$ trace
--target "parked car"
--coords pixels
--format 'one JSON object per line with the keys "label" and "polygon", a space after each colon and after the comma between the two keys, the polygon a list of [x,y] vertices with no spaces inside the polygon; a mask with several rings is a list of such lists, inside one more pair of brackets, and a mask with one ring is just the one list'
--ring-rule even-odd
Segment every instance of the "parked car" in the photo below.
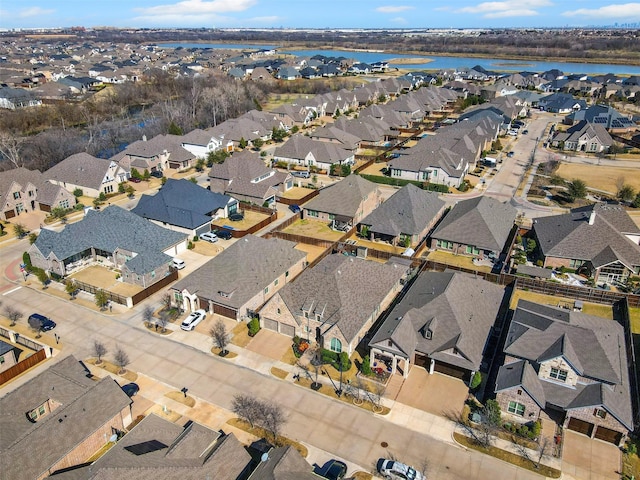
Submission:
{"label": "parked car", "polygon": [[206,312],[202,308],[191,313],[181,324],[181,329],[188,331],[193,330],[200,322],[206,318]]}
{"label": "parked car", "polygon": [[342,480],[346,475],[347,471],[347,467],[345,463],[338,460],[334,459],[325,464],[323,468],[317,472],[318,475],[329,480]]}
{"label": "parked car", "polygon": [[507,158],[508,157],[510,158],[514,156],[514,152],[513,151],[509,151],[507,154]]}
{"label": "parked car", "polygon": [[172,264],[173,267],[179,270],[184,269],[186,264],[185,264],[184,260],[180,259],[176,257],[176,258],[173,259]]}
{"label": "parked car", "polygon": [[514,130],[512,129],[508,131],[507,134],[511,136],[517,136],[518,134],[517,130]]}
{"label": "parked car", "polygon": [[230,231],[226,229],[219,229],[214,231],[215,235],[219,238],[223,239],[224,240],[228,240],[232,238],[233,237],[231,231]]}
{"label": "parked car", "polygon": [[129,397],[132,397],[136,395],[139,391],[139,386],[135,383],[128,383],[130,384],[123,385],[121,388],[125,394]]}
{"label": "parked car", "polygon": [[524,135],[528,134],[528,130],[526,129],[522,131],[523,136]]}
{"label": "parked car", "polygon": [[296,177],[303,178],[309,178],[310,176],[310,172],[308,171],[301,171],[293,170],[289,173],[294,176]]}
{"label": "parked car", "polygon": [[420,472],[417,471],[412,467],[396,461],[388,459],[380,458],[377,463],[377,470],[386,480],[425,480],[424,475]]}
{"label": "parked car", "polygon": [[31,328],[38,329],[41,331],[49,331],[56,327],[56,323],[47,317],[37,313],[33,313],[35,314],[30,315],[28,319],[28,323]]}
{"label": "parked car", "polygon": [[133,183],[140,183],[142,179],[134,177],[130,177],[128,180]]}
{"label": "parked car", "polygon": [[212,232],[205,232],[201,234],[200,233],[199,237],[201,240],[206,241],[212,243],[218,242],[218,238],[216,234]]}
{"label": "parked car", "polygon": [[158,170],[155,170],[149,173],[153,177],[157,178],[161,178],[164,176],[162,171]]}
{"label": "parked car", "polygon": [[297,205],[289,205],[288,209],[294,213],[297,213],[301,211],[301,208]]}

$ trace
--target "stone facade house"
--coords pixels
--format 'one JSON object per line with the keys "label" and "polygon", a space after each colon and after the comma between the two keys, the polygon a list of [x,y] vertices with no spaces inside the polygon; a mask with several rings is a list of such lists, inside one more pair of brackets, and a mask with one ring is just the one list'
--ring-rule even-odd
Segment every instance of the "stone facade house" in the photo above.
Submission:
{"label": "stone facade house", "polygon": [[375,183],[366,180],[358,175],[353,174],[321,190],[319,194],[304,205],[304,218],[332,223],[333,228],[348,229],[353,227],[382,203],[381,191]]}
{"label": "stone facade house", "polygon": [[351,355],[361,340],[380,314],[393,300],[402,287],[401,280],[406,276],[407,268],[395,263],[383,264],[363,259],[334,254],[323,258],[315,267],[305,270],[294,282],[290,283],[272,297],[260,311],[260,320],[263,327],[291,337],[297,336],[338,353],[344,351]]}
{"label": "stone facade house", "polygon": [[314,140],[302,134],[296,134],[289,138],[283,145],[276,147],[273,158],[275,162],[285,162],[290,165],[294,166],[315,167],[329,172],[333,165],[353,165],[355,156],[352,150],[346,149],[342,146],[328,141]]}
{"label": "stone facade house", "polygon": [[15,480],[39,480],[49,476],[54,472],[81,464],[102,447],[112,435],[122,433],[131,422],[131,400],[111,377],[106,377],[96,382],[88,377],[88,371],[71,355],[51,366],[35,377],[0,398],[1,423],[0,448],[0,461],[3,478]]}
{"label": "stone facade house", "polygon": [[238,321],[251,317],[267,301],[276,293],[300,274],[307,264],[305,252],[295,249],[295,243],[275,238],[266,239],[252,235],[247,235],[233,244],[207,263],[173,285],[171,291],[175,303],[188,311],[203,309],[211,313],[219,314]]}
{"label": "stone facade house", "polygon": [[602,124],[592,123],[583,120],[570,127],[565,131],[557,131],[551,141],[551,145],[557,148],[567,151],[588,152],[592,153],[607,152],[613,144],[613,139]]}
{"label": "stone facade house", "polygon": [[494,352],[485,352],[486,345],[497,317],[504,294],[504,288],[485,280],[464,273],[446,272],[426,272],[417,277],[408,290],[379,327],[369,342],[371,368],[382,368],[392,374],[399,373],[407,378],[411,365],[423,367],[431,374],[438,372],[469,381],[476,371],[487,371],[488,363],[485,359],[485,353],[492,356]]}
{"label": "stone facade house", "polygon": [[495,388],[496,398],[505,416],[519,422],[535,421],[543,410],[555,419],[561,417],[562,427],[622,446],[627,435],[634,427],[630,393],[629,376],[623,327],[614,321],[577,312],[520,300],[509,327],[504,348],[505,360],[498,373]]}
{"label": "stone facade house", "polygon": [[509,236],[515,225],[517,210],[508,203],[502,203],[490,197],[482,196],[458,202],[447,214],[431,235],[431,249],[446,251],[458,255],[465,255],[481,259],[488,258],[496,260],[500,258]]}
{"label": "stone facade house", "polygon": [[94,157],[86,153],[78,153],[68,157],[42,174],[49,181],[63,187],[72,194],[78,188],[83,191],[83,195],[91,197],[97,197],[102,193],[106,194],[117,193],[119,184],[126,181],[128,177],[127,172],[114,161]]}
{"label": "stone facade house", "polygon": [[145,288],[168,275],[173,257],[186,250],[188,238],[186,234],[165,229],[133,213],[116,206],[111,206],[102,211],[88,210],[86,216],[81,221],[66,225],[61,232],[43,228],[34,244],[29,247],[28,251],[33,265],[63,277],[84,266],[95,262],[106,267],[120,269],[123,281]]}
{"label": "stone facade house", "polygon": [[570,213],[534,219],[533,230],[544,267],[566,267],[593,278],[597,284],[620,282],[624,283],[629,277],[640,273],[640,230],[622,206],[599,203],[593,205],[572,209]]}
{"label": "stone facade house", "polygon": [[138,172],[142,174],[146,171],[153,172],[162,172],[170,168],[178,170],[183,170],[191,166],[194,159],[195,155],[181,146],[184,137],[169,134],[165,135],[158,135],[148,140],[144,136],[142,140],[131,143],[121,152],[110,158],[117,162],[126,171],[130,174],[132,168],[135,168]]}

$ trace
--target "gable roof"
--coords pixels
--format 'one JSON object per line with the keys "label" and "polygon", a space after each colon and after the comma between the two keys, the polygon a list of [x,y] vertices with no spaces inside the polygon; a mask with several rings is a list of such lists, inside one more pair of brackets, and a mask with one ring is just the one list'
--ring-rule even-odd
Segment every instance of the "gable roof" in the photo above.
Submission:
{"label": "gable roof", "polygon": [[432,234],[433,238],[445,240],[498,252],[502,250],[513,227],[518,211],[510,205],[485,196],[459,201],[444,218]]}
{"label": "gable roof", "polygon": [[[466,274],[446,271],[444,272],[426,272],[417,277],[402,299],[395,306],[385,321],[376,332],[369,344],[384,349],[384,341],[391,338],[404,353],[417,351],[437,360],[471,370],[479,370],[487,337],[498,313],[504,292],[502,287]],[[402,335],[394,336],[396,330],[401,327],[402,323],[409,323],[416,335],[412,338],[404,329]],[[431,340],[425,337],[425,330],[432,330]],[[454,347],[458,350],[459,356],[451,352]]]}
{"label": "gable roof", "polygon": [[[280,296],[292,314],[299,315],[303,308],[310,309],[313,315],[318,314],[322,315],[323,328],[324,334],[330,335],[333,328],[337,328],[349,343],[357,337],[366,322],[383,300],[406,273],[406,269],[396,264],[384,264],[338,254],[333,254],[324,258],[314,267],[306,270],[298,277],[280,291]],[[374,277],[376,282],[370,282]],[[361,294],[366,290],[366,295]]]}
{"label": "gable roof", "polygon": [[[122,410],[130,405],[131,401],[114,380],[108,376],[97,382],[88,378],[86,369],[72,356],[68,356],[19,387],[0,398],[0,460],[4,477],[16,480],[30,480],[41,476],[89,436],[99,430]],[[30,421],[27,413],[51,399],[60,405],[34,422]]]}
{"label": "gable roof", "polygon": [[340,163],[352,157],[353,153],[335,144],[312,139],[302,134],[297,134],[290,137],[283,145],[276,147],[273,154],[275,158],[306,159],[309,154],[312,154],[316,162],[323,163]]}
{"label": "gable roof", "polygon": [[[86,215],[81,221],[68,225],[60,232],[48,229],[42,229],[32,248],[37,248],[46,259],[52,253],[58,260],[64,260],[74,255],[79,254],[92,247],[111,253],[120,248],[132,252],[139,254],[154,252],[167,262],[172,258],[161,252],[185,240],[187,235],[160,227],[133,213],[113,205],[101,211],[89,210]],[[126,264],[133,261],[135,257]]]}
{"label": "gable roof", "polygon": [[107,159],[97,158],[83,152],[68,157],[45,172],[44,177],[48,179],[99,190],[112,161]]}
{"label": "gable roof", "polygon": [[[598,203],[593,205],[573,209],[567,214],[538,218],[534,221],[533,228],[544,256],[584,260],[592,262],[593,266],[597,268],[615,261],[619,261],[631,269],[635,266],[640,265],[640,246],[632,242],[626,235],[640,235],[640,229],[631,219],[622,206]],[[593,224],[589,225],[589,218],[594,215]]]}
{"label": "gable roof", "polygon": [[440,199],[436,193],[423,190],[412,184],[407,184],[395,193],[386,201],[379,206],[359,223],[370,226],[371,231],[387,235],[398,236],[402,233],[409,235],[418,234],[440,214],[446,203]]}
{"label": "gable roof", "polygon": [[319,194],[304,205],[304,210],[313,210],[330,213],[346,217],[353,218],[356,214],[362,203],[369,195],[378,191],[377,185],[355,174],[351,174],[342,180],[331,185],[321,190]]}
{"label": "gable roof", "polygon": [[546,407],[546,399],[544,389],[535,370],[529,362],[524,360],[510,363],[501,366],[498,372],[495,391],[497,392],[516,387],[522,387],[541,409]]}
{"label": "gable roof", "polygon": [[209,191],[185,179],[168,179],[155,195],[143,194],[135,208],[130,211],[144,218],[146,218],[189,229],[194,229],[212,221],[212,214],[220,209],[224,209],[233,198],[226,195]]}
{"label": "gable roof", "polygon": [[291,446],[284,446],[271,449],[267,454],[267,460],[259,463],[256,468],[249,477],[249,480],[316,480],[320,477],[312,473],[312,469],[308,462],[304,459],[296,449]]}
{"label": "gable roof", "polygon": [[247,235],[233,244],[218,255],[184,278],[178,281],[172,288],[179,291],[186,290],[199,296],[235,308],[239,308],[269,285],[277,278],[294,265],[306,258],[306,253],[294,248],[296,243],[275,238],[267,239],[253,235]]}

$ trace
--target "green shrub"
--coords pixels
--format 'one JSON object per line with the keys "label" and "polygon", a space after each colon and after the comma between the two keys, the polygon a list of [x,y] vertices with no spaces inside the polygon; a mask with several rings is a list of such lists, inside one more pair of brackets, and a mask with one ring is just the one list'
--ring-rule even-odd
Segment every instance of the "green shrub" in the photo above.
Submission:
{"label": "green shrub", "polygon": [[363,375],[371,375],[372,371],[371,370],[370,362],[370,358],[367,354],[363,359],[362,366],[361,364],[360,370]]}
{"label": "green shrub", "polygon": [[351,361],[350,361],[348,353],[344,351],[339,354],[339,358],[338,369],[344,372],[349,370],[351,367]]}
{"label": "green shrub", "polygon": [[470,389],[473,390],[477,389],[480,385],[482,381],[482,377],[481,373],[476,371],[470,383]]}
{"label": "green shrub", "polygon": [[327,349],[322,348],[321,353],[321,359],[323,364],[333,364],[338,362],[338,355],[337,353]]}
{"label": "green shrub", "polygon": [[540,421],[536,421],[531,424],[531,430],[530,428],[531,438],[533,439],[538,438],[540,435],[542,428],[541,423]]}
{"label": "green shrub", "polygon": [[83,190],[80,188],[76,188],[75,190],[74,188],[73,194],[75,197],[79,197],[83,195]]}
{"label": "green shrub", "polygon": [[253,317],[248,323],[249,336],[252,337],[256,335],[259,331],[260,329],[260,325],[259,320],[257,317]]}
{"label": "green shrub", "polygon": [[25,264],[28,270],[30,269],[32,265],[30,257],[31,256],[27,253],[29,252],[24,252],[23,255],[23,264]]}
{"label": "green shrub", "polygon": [[195,242],[199,241],[199,239],[198,235],[194,235],[193,239],[191,239]]}

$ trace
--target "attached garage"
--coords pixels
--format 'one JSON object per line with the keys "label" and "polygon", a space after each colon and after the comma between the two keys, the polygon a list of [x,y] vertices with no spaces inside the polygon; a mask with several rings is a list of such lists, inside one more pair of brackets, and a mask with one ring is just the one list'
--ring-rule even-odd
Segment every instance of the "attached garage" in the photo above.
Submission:
{"label": "attached garage", "polygon": [[597,426],[595,434],[595,438],[617,445],[620,445],[622,439],[623,433],[601,426]]}
{"label": "attached garage", "polygon": [[292,338],[295,336],[295,329],[293,326],[280,323],[280,333],[284,335],[288,336]]}
{"label": "attached garage", "polygon": [[52,206],[41,203],[39,205],[40,210],[45,212],[50,213],[51,211],[51,207]]}
{"label": "attached garage", "polygon": [[8,210],[4,212],[5,216],[6,219],[13,218],[16,216],[15,210],[11,209],[13,210]]}
{"label": "attached garage", "polygon": [[236,309],[232,309],[232,308],[217,304],[213,303],[213,313],[221,315],[225,317],[230,318],[234,320],[237,320],[237,315],[238,313]]}
{"label": "attached garage", "polygon": [[430,360],[427,356],[416,353],[414,360],[414,365],[417,366],[422,367],[429,371],[430,365]]}
{"label": "attached garage", "polygon": [[469,372],[465,369],[436,361],[434,368],[435,371],[455,378],[461,379],[465,379],[469,377]]}
{"label": "attached garage", "polygon": [[576,432],[581,433],[590,437],[593,430],[594,426],[593,424],[576,418],[570,418],[567,428],[571,430]]}

